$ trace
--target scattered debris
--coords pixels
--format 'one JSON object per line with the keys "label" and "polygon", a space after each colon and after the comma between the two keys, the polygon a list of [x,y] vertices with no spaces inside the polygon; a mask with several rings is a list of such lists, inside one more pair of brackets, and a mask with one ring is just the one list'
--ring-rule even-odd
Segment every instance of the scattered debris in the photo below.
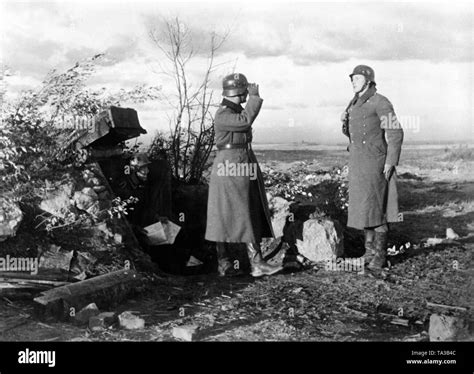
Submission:
{"label": "scattered debris", "polygon": [[367,318],[368,316],[368,314],[367,313],[352,309],[352,308],[347,307],[343,307],[343,309],[344,311],[355,315],[360,318]]}
{"label": "scattered debris", "polygon": [[426,245],[429,246],[434,246],[443,243],[444,239],[438,238],[428,238],[426,241]]}
{"label": "scattered debris", "polygon": [[155,223],[144,228],[147,233],[147,237],[151,245],[173,244],[178,234],[181,229],[181,227],[168,220],[164,220]]}
{"label": "scattered debris", "polygon": [[90,318],[99,314],[100,312],[96,304],[92,303],[86,306],[73,316],[74,320],[75,323],[80,324],[86,324],[88,323]]}
{"label": "scattered debris", "polygon": [[430,341],[455,341],[462,340],[467,335],[467,331],[468,327],[464,320],[459,317],[448,316],[444,315],[433,314],[430,316],[429,331],[429,335]]}
{"label": "scattered debris", "polygon": [[458,239],[461,237],[451,228],[447,228],[446,231],[446,239]]}
{"label": "scattered debris", "polygon": [[172,333],[173,337],[180,340],[187,341],[192,341],[198,329],[198,325],[186,325],[182,326],[178,326],[173,328]]}
{"label": "scattered debris", "polygon": [[70,270],[71,261],[74,255],[74,251],[69,251],[61,250],[61,247],[56,245],[52,244],[48,250],[41,253],[41,256],[39,262],[39,269],[52,269],[68,271]]}
{"label": "scattered debris", "polygon": [[120,244],[123,242],[123,236],[121,234],[117,233],[116,232],[113,236],[113,238],[115,242],[115,243]]}
{"label": "scattered debris", "polygon": [[65,218],[70,209],[71,205],[71,198],[74,188],[73,182],[67,182],[67,183],[57,187],[53,192],[46,191],[46,198],[42,200],[39,206],[42,210],[60,218]]}
{"label": "scattered debris", "polygon": [[118,316],[118,319],[120,327],[130,330],[140,329],[144,328],[145,324],[145,320],[135,315],[130,311],[125,311]]}
{"label": "scattered debris", "polygon": [[89,328],[93,331],[101,331],[106,329],[110,326],[114,324],[118,320],[117,316],[115,312],[103,312],[99,314],[91,317],[90,316],[89,323]]}
{"label": "scattered debris", "polygon": [[423,331],[421,332],[413,335],[407,336],[402,340],[405,342],[414,342],[423,341],[427,341],[429,340],[429,336],[427,332]]}
{"label": "scattered debris", "polygon": [[203,262],[191,255],[186,265],[188,267],[199,266],[203,264]]}
{"label": "scattered debris", "polygon": [[[96,215],[99,211],[99,198],[97,194],[92,187],[85,187],[80,191],[76,191],[74,194],[73,199],[75,206],[79,209],[87,212],[92,215]],[[93,178],[96,179],[98,178]]]}
{"label": "scattered debris", "polygon": [[409,325],[409,320],[401,318],[396,318],[392,320],[391,319],[390,323],[396,325],[404,326],[408,327]]}
{"label": "scattered debris", "polygon": [[23,214],[18,204],[12,200],[6,197],[0,197],[0,243],[8,238],[16,235],[16,232],[23,218]]}
{"label": "scattered debris", "polygon": [[429,307],[440,308],[448,309],[462,311],[467,311],[467,309],[463,307],[453,306],[446,305],[442,304],[438,304],[430,302],[427,302],[427,306]]}

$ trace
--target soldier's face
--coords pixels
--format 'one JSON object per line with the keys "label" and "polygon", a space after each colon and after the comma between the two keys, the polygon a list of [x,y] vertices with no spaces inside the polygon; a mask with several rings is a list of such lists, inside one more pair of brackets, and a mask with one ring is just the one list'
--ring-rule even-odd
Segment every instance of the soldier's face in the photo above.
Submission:
{"label": "soldier's face", "polygon": [[247,99],[248,94],[247,93],[243,95],[241,95],[239,96],[240,100],[240,103],[245,103]]}
{"label": "soldier's face", "polygon": [[352,76],[352,84],[354,93],[356,93],[360,92],[363,88],[366,81],[365,77],[362,75],[357,74]]}

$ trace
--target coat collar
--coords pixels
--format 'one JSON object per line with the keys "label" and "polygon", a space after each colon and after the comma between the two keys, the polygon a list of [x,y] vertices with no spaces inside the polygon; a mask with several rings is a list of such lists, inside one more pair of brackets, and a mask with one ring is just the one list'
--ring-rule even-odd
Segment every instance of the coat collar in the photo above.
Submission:
{"label": "coat collar", "polygon": [[136,189],[140,187],[142,185],[142,181],[140,180],[136,174],[136,172],[133,172],[129,174],[128,179],[130,186],[132,189]]}
{"label": "coat collar", "polygon": [[369,87],[365,93],[364,93],[360,98],[358,94],[355,95],[351,102],[351,106],[360,106],[365,103],[368,99],[374,95],[377,91],[375,86],[371,86],[373,87]]}
{"label": "coat collar", "polygon": [[224,98],[221,104],[221,105],[225,106],[238,113],[240,113],[244,110],[242,106],[238,104],[236,104],[231,101]]}

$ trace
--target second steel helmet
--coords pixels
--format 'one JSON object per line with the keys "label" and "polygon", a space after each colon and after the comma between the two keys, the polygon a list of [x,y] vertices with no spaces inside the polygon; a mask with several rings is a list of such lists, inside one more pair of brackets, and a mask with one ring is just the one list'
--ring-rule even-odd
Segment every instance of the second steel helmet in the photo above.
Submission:
{"label": "second steel helmet", "polygon": [[244,75],[239,73],[234,73],[236,74],[231,74],[227,76],[223,80],[223,91],[222,95],[230,97],[242,95],[248,93],[248,83],[247,79]]}
{"label": "second steel helmet", "polygon": [[363,75],[368,81],[376,83],[375,82],[375,75],[374,70],[370,67],[366,65],[359,65],[354,68],[353,72],[349,75],[352,80],[352,75]]}

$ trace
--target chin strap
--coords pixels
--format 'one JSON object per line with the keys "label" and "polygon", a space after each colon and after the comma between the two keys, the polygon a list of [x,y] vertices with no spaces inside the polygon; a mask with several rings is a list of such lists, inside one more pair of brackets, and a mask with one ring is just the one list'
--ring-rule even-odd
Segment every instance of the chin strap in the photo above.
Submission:
{"label": "chin strap", "polygon": [[367,87],[370,83],[371,82],[366,79],[364,84],[359,91],[356,92],[356,94],[358,94],[366,89]]}

